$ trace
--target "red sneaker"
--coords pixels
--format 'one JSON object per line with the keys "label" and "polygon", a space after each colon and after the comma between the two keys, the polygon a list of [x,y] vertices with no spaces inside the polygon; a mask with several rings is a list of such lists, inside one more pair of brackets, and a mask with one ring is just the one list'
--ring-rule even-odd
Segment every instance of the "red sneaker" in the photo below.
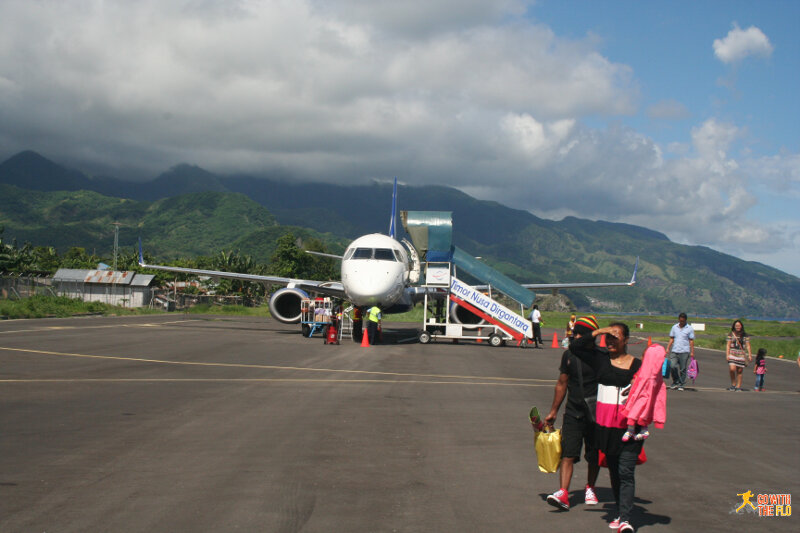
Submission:
{"label": "red sneaker", "polygon": [[614,530],[618,530],[620,527],[620,517],[616,517],[613,521],[609,523],[609,528]]}
{"label": "red sneaker", "polygon": [[568,512],[570,506],[569,503],[567,491],[560,489],[547,497],[547,503],[560,509]]}
{"label": "red sneaker", "polygon": [[585,491],[585,505],[598,505],[598,500],[594,491],[594,488],[586,484]]}

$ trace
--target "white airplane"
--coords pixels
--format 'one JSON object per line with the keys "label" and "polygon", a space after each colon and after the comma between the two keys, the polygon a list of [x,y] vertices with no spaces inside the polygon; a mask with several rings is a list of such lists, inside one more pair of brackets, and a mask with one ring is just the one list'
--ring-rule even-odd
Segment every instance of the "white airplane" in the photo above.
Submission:
{"label": "white airplane", "polygon": [[409,311],[416,301],[412,296],[417,292],[411,285],[419,279],[420,262],[413,246],[404,239],[405,246],[395,238],[396,210],[396,183],[395,179],[389,235],[376,233],[361,236],[349,244],[343,256],[313,252],[309,253],[341,260],[341,281],[322,281],[228,272],[148,264],[144,261],[140,239],[139,265],[145,268],[215,278],[226,278],[259,283],[285,285],[270,297],[269,306],[272,316],[282,323],[299,323],[301,319],[301,300],[309,297],[309,293],[323,294],[351,302],[354,306],[363,308],[378,305],[384,313],[397,313]]}
{"label": "white airplane", "polygon": [[[321,281],[146,264],[143,258],[141,239],[139,249],[139,265],[145,268],[216,278],[226,278],[259,283],[285,285],[270,297],[269,306],[272,317],[283,323],[299,323],[301,319],[301,300],[309,297],[309,293],[326,295],[348,301],[356,307],[365,308],[377,305],[386,314],[407,312],[427,294],[436,298],[447,299],[447,293],[441,289],[431,289],[414,285],[419,281],[421,265],[416,249],[405,239],[399,242],[396,238],[396,214],[397,182],[395,178],[393,190],[392,209],[388,235],[377,233],[361,236],[349,244],[343,256],[308,251],[308,253],[341,260],[341,281]],[[523,284],[525,288],[554,290],[566,288],[622,286],[635,285],[636,266],[631,281],[622,283]],[[477,323],[481,319],[454,303],[450,315],[455,321],[465,323]]]}

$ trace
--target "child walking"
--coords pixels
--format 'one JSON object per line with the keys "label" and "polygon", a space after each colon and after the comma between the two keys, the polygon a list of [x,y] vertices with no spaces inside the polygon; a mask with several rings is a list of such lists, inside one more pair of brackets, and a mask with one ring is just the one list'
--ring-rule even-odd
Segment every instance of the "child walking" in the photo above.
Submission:
{"label": "child walking", "polygon": [[665,348],[657,344],[652,344],[644,353],[641,367],[635,376],[628,398],[621,411],[623,415],[627,417],[627,430],[622,437],[623,443],[630,440],[643,441],[649,437],[648,427],[653,422],[657,428],[662,428],[666,419],[666,388],[663,382],[662,367],[666,354]]}
{"label": "child walking", "polygon": [[767,354],[767,350],[763,348],[760,348],[757,353],[753,374],[756,374],[754,391],[764,391],[764,379],[766,372],[766,361],[765,357]]}

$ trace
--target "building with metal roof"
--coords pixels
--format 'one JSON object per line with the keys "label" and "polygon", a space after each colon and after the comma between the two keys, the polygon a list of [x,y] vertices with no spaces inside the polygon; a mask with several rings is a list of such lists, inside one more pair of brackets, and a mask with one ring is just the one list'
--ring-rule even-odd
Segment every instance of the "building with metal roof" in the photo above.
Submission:
{"label": "building with metal roof", "polygon": [[152,283],[155,275],[141,274],[130,271],[93,270],[79,269],[61,269],[57,271],[53,277],[53,289],[58,295],[81,299],[85,301],[94,301],[126,307],[146,307],[150,305],[153,295]]}

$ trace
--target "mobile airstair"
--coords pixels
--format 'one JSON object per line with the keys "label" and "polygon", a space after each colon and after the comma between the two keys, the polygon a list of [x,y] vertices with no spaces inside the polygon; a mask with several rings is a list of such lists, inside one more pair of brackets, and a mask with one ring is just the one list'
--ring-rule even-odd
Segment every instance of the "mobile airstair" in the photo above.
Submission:
{"label": "mobile airstair", "polygon": [[340,323],[340,330],[339,332],[340,338],[353,338],[353,327],[354,321],[352,317],[352,313],[355,308],[351,304],[341,312]]}
{"label": "mobile airstair", "polygon": [[[499,346],[513,340],[518,346],[524,347],[533,334],[531,323],[524,318],[524,306],[532,306],[535,295],[531,292],[506,276],[452,245],[452,214],[448,212],[417,212],[405,211],[401,214],[405,229],[411,237],[417,250],[425,253],[425,270],[423,328],[419,335],[420,342],[424,344],[438,339],[486,341],[493,346]],[[453,307],[448,302],[452,302],[482,319],[479,324],[467,324],[454,321],[451,315]],[[494,288],[520,304],[520,313],[514,312],[491,296]],[[456,276],[458,268],[487,285],[470,286]],[[443,305],[443,295],[447,295],[447,302]]]}

